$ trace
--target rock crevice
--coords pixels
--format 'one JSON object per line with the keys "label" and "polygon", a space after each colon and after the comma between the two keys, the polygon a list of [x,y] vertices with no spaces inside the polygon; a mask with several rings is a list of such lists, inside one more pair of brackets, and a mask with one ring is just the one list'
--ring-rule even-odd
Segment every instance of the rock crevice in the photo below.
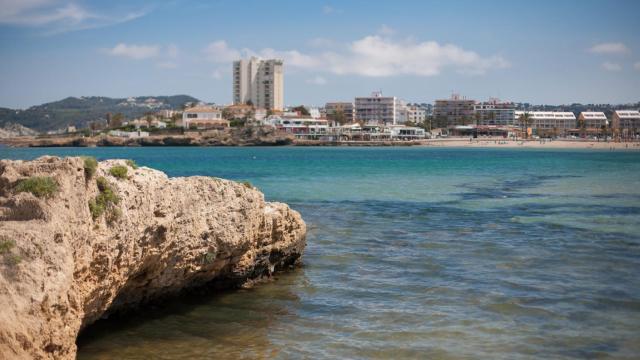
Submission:
{"label": "rock crevice", "polygon": [[[123,160],[101,161],[93,175],[86,173],[82,158],[43,157],[32,161],[0,160],[0,358],[66,359],[76,357],[75,340],[80,330],[105,315],[190,288],[214,282],[238,285],[297,264],[305,247],[306,226],[298,213],[282,203],[266,202],[262,193],[248,185],[210,177],[168,178],[163,172],[147,168],[135,168]],[[18,182],[34,176],[52,177],[58,187],[52,195],[38,197],[29,192],[15,192]],[[96,181],[104,177],[118,201],[107,204],[103,213],[91,212],[89,202],[101,193]],[[118,165],[128,167],[126,178],[118,178],[110,173],[111,168]]]}

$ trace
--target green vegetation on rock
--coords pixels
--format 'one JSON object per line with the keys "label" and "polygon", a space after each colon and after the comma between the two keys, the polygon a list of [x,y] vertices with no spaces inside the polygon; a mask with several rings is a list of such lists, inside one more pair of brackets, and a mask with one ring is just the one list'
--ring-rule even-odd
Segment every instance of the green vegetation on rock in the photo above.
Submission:
{"label": "green vegetation on rock", "polygon": [[134,169],[137,169],[138,167],[138,166],[134,160],[130,159],[129,159],[125,161],[128,166]]}
{"label": "green vegetation on rock", "polygon": [[15,192],[29,192],[36,196],[36,197],[43,198],[51,197],[58,189],[58,185],[56,181],[51,177],[47,176],[33,176],[26,179],[20,180],[17,184],[15,188]]}
{"label": "green vegetation on rock", "polygon": [[107,222],[111,223],[121,217],[121,210],[115,206],[121,201],[109,184],[106,178],[100,177],[95,180],[100,193],[96,197],[95,199],[91,199],[88,204],[91,215],[94,220],[98,219],[103,214],[107,211],[106,218]]}
{"label": "green vegetation on rock", "polygon": [[84,170],[86,178],[89,179],[94,175],[97,169],[98,163],[95,157],[85,156],[80,157],[83,159],[84,163]]}
{"label": "green vegetation on rock", "polygon": [[113,176],[120,179],[126,179],[127,177],[128,170],[126,166],[121,165],[117,165],[115,166],[114,166],[109,169],[109,173]]}

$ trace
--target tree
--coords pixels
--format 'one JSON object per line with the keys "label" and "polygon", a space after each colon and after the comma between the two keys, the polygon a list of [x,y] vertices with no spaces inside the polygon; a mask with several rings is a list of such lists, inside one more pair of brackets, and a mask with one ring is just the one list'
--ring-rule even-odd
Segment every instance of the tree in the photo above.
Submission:
{"label": "tree", "polygon": [[586,136],[586,123],[584,119],[583,118],[579,118],[578,121],[578,126],[580,130],[580,136],[581,138],[585,138]]}
{"label": "tree", "polygon": [[343,110],[341,108],[337,108],[332,114],[328,116],[329,118],[330,119],[336,122],[341,125],[344,125],[347,121],[346,117]]}
{"label": "tree", "polygon": [[527,129],[531,124],[533,120],[529,112],[525,112],[519,116],[518,120],[521,126],[521,130],[523,134],[524,137],[528,137],[528,133]]}
{"label": "tree", "polygon": [[146,115],[145,113],[145,119],[148,128],[151,128],[152,123],[154,119],[153,115],[151,113],[147,113]]}
{"label": "tree", "polygon": [[121,127],[123,123],[124,117],[122,113],[117,113],[111,117],[111,120],[109,124],[107,125],[111,128],[117,128]]}
{"label": "tree", "polygon": [[299,105],[299,106],[293,108],[292,110],[297,112],[301,114],[299,115],[305,116],[309,116],[310,114],[308,110],[303,105]]}
{"label": "tree", "polygon": [[233,112],[228,108],[224,108],[222,111],[222,118],[228,120],[230,120],[235,117],[234,116]]}

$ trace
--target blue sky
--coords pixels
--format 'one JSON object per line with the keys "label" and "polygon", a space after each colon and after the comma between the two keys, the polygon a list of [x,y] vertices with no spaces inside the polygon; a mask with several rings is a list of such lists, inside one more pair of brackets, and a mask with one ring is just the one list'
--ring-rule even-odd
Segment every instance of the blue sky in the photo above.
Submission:
{"label": "blue sky", "polygon": [[226,103],[231,102],[231,60],[239,56],[282,57],[285,61],[285,103],[319,105],[327,101],[347,100],[379,90],[412,102],[431,102],[455,92],[479,100],[496,97],[506,100],[554,104],[573,103],[620,103],[640,101],[640,1],[379,1],[181,1],[155,2],[135,0],[125,1],[0,0],[0,107],[22,108],[71,96],[126,96],[188,94],[209,102]]}

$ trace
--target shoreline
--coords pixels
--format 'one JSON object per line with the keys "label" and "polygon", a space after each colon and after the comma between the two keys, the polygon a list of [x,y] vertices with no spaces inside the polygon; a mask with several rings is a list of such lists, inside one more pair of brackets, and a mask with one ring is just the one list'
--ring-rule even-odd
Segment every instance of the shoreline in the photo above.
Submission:
{"label": "shoreline", "polygon": [[536,149],[566,149],[623,150],[640,151],[640,142],[595,141],[591,140],[565,139],[550,140],[546,139],[538,140],[506,140],[502,138],[480,138],[476,139],[458,138],[407,140],[357,141],[344,141],[340,142],[316,140],[268,141],[246,141],[219,143],[199,143],[173,137],[168,141],[158,138],[148,138],[143,142],[130,142],[110,141],[104,142],[94,141],[90,138],[66,138],[62,141],[51,141],[52,139],[41,139],[24,137],[18,138],[0,139],[0,146],[12,148],[46,148],[69,147],[162,147],[166,146],[183,147],[262,147],[269,146],[326,147],[422,147],[445,148],[500,148],[515,149],[519,148]]}

